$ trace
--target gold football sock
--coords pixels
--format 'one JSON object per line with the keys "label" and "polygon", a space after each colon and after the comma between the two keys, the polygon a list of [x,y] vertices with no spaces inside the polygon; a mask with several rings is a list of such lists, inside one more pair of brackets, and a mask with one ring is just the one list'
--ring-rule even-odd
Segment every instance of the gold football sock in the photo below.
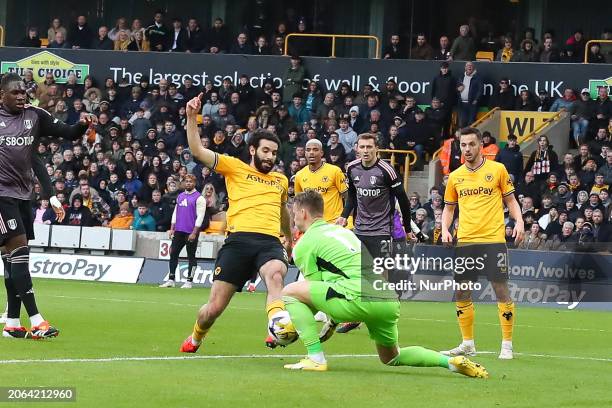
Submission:
{"label": "gold football sock", "polygon": [[457,317],[463,340],[474,340],[474,318],[475,312],[474,305],[472,301],[456,301],[456,308]]}
{"label": "gold football sock", "polygon": [[513,302],[506,303],[498,303],[498,312],[502,333],[502,337],[504,341],[511,341],[512,339],[513,330],[515,314],[515,306]]}
{"label": "gold football sock", "polygon": [[278,300],[273,301],[266,306],[266,309],[269,320],[278,311],[286,310],[284,302],[280,299],[276,299]]}

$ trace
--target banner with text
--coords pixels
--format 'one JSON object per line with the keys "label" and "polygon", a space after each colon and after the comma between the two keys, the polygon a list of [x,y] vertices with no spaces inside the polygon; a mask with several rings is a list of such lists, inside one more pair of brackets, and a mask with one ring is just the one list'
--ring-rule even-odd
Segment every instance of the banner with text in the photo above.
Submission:
{"label": "banner with text", "polygon": [[544,123],[552,118],[557,113],[553,112],[534,112],[512,111],[500,111],[500,127],[497,141],[507,141],[508,135],[513,134],[518,138],[518,144],[522,142],[524,138],[537,129]]}
{"label": "banner with text", "polygon": [[[220,86],[224,78],[231,78],[235,85],[241,74],[248,74],[252,87],[261,88],[266,79],[272,79],[276,87],[282,87],[286,71],[289,66],[289,58],[280,56],[215,55],[207,54],[97,51],[93,50],[47,50],[4,47],[1,52],[1,71],[23,73],[25,69],[33,69],[36,78],[42,78],[46,72],[51,72],[63,82],[73,72],[81,82],[85,74],[91,74],[100,82],[109,77],[117,81],[125,77],[132,84],[147,76],[154,85],[163,78],[179,84],[188,77],[193,79],[194,85],[200,86],[210,79],[214,86]],[[308,74],[303,86],[310,80],[317,81],[324,90],[338,91],[341,83],[348,83],[353,90],[360,90],[368,83],[377,91],[383,91],[387,80],[392,78],[396,81],[400,92],[412,94],[419,103],[430,103],[433,78],[439,74],[439,62],[431,61],[328,58],[308,57],[303,60]],[[595,97],[597,93],[597,86],[612,86],[612,66],[604,64],[561,64],[476,62],[477,71],[485,81],[485,101],[492,93],[502,77],[510,78],[512,86],[517,94],[524,89],[534,92],[545,90],[554,98],[561,96],[565,88],[589,88]],[[456,79],[463,73],[464,63],[454,61],[451,65],[452,73]]]}
{"label": "banner with text", "polygon": [[[126,283],[136,283],[143,264],[144,258],[122,257],[110,257],[60,254],[36,253],[30,253],[29,264],[30,273],[33,278],[65,279],[73,280],[107,282]],[[0,262],[0,275],[4,275],[3,265]]]}
{"label": "banner with text", "polygon": [[[138,282],[140,284],[158,284],[166,282],[169,276],[168,261],[149,259],[145,259],[144,266]],[[214,262],[208,261],[199,261],[196,271],[194,272],[193,281],[194,286],[203,287],[211,287],[214,274]],[[176,272],[175,281],[179,283],[183,283],[187,281],[188,275],[188,263],[180,261]],[[296,281],[299,273],[296,267],[290,267],[285,278],[285,284]],[[255,282],[257,291],[266,291],[265,284],[258,275]]]}

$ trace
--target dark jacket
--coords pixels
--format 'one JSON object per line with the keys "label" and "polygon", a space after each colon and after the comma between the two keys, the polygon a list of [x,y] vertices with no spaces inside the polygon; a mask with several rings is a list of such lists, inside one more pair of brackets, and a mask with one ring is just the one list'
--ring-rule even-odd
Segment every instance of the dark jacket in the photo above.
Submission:
{"label": "dark jacket", "polygon": [[456,104],[457,99],[456,80],[452,75],[450,69],[445,76],[441,74],[441,73],[433,79],[432,84],[432,90],[431,94],[432,98],[437,97],[442,102],[444,107],[448,109]]}
{"label": "dark jacket", "polygon": [[169,231],[172,217],[172,209],[165,201],[160,201],[159,203],[151,202],[149,206],[149,213],[155,219],[156,223],[156,230],[160,232],[164,232]]}
{"label": "dark jacket", "polygon": [[176,48],[172,50],[172,48],[174,42],[174,38],[175,32],[173,28],[169,34],[168,49],[175,52],[183,52],[187,50],[189,45],[189,39],[188,34],[186,29],[181,28],[178,34],[176,41]]}
{"label": "dark jacket", "polygon": [[114,49],[114,45],[113,41],[108,38],[108,36],[105,36],[101,41],[99,37],[95,38],[92,42],[91,48],[93,49],[104,50],[112,50]]}
{"label": "dark jacket", "polygon": [[516,181],[520,180],[522,176],[523,159],[522,155],[520,151],[520,147],[518,145],[511,149],[507,146],[500,150],[496,156],[495,161],[502,163],[506,168],[509,174],[514,175]]}
{"label": "dark jacket", "polygon": [[77,24],[73,25],[71,30],[68,32],[68,36],[67,41],[73,46],[77,46],[83,49],[87,49],[91,47],[94,35],[87,23],[83,27],[79,28]]}
{"label": "dark jacket", "polygon": [[514,108],[516,99],[513,88],[509,87],[507,91],[502,93],[499,92],[499,89],[495,91],[491,98],[489,105],[490,108],[498,107],[502,110],[511,110]]}
{"label": "dark jacket", "polygon": [[[150,47],[151,51],[167,51],[169,48],[168,44],[170,36],[170,30],[163,24],[159,27],[154,23],[145,29],[145,33],[150,42]],[[161,50],[156,47],[161,44]]]}

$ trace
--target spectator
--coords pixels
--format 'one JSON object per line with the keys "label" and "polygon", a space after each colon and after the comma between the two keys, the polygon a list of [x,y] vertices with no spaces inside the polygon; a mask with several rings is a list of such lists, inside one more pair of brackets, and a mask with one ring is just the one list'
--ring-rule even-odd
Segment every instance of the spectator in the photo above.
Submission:
{"label": "spectator", "polygon": [[33,210],[33,224],[44,224],[49,225],[55,222],[57,218],[55,213],[53,209],[49,206],[49,200],[45,199],[41,199],[39,207]]}
{"label": "spectator", "polygon": [[515,53],[513,49],[512,39],[509,37],[505,37],[504,40],[504,47],[499,50],[498,51],[496,56],[495,61],[504,62],[509,62],[512,60],[513,56]]}
{"label": "spectator", "polygon": [[517,248],[519,249],[538,250],[543,248],[545,243],[545,238],[543,238],[540,232],[540,227],[538,223],[533,223],[530,228],[525,234],[523,241],[519,244]]}
{"label": "spectator", "polygon": [[63,224],[68,225],[72,225],[86,227],[93,225],[93,219],[90,209],[82,205],[82,196],[79,194],[75,194],[71,200],[71,206],[66,210],[66,214],[64,219]]}
{"label": "spectator", "polygon": [[546,90],[539,90],[538,93],[538,106],[537,111],[544,112],[549,112],[553,102],[548,93]]}
{"label": "spectator", "polygon": [[601,166],[599,170],[599,174],[601,174],[605,177],[603,182],[608,185],[612,185],[612,149],[609,149],[606,154],[606,163]]}
{"label": "spectator", "polygon": [[270,53],[267,41],[264,35],[260,35],[257,39],[255,46],[251,52],[255,55],[269,55]]}
{"label": "spectator", "polygon": [[169,230],[172,216],[172,209],[167,202],[162,201],[162,193],[158,190],[154,190],[152,193],[152,200],[149,206],[149,212],[155,220],[156,224],[156,231],[161,232],[165,232]]}
{"label": "spectator", "polygon": [[38,28],[34,27],[29,27],[26,37],[21,40],[17,46],[22,47],[41,48],[41,41],[38,32]]}
{"label": "spectator", "polygon": [[534,41],[526,38],[521,42],[519,50],[512,55],[512,62],[538,62],[539,60],[537,52]]}
{"label": "spectator", "polygon": [[583,58],[585,53],[586,43],[582,29],[576,29],[573,34],[566,42],[566,46],[569,46],[570,48],[576,56],[577,60],[574,62],[580,62]]}
{"label": "spectator", "polygon": [[173,52],[184,52],[188,50],[188,34],[186,29],[182,25],[182,21],[179,17],[175,17],[172,22],[173,28],[169,34],[170,35],[169,46],[169,50]]}
{"label": "spectator", "polygon": [[119,207],[119,213],[112,218],[112,219],[108,224],[109,227],[115,229],[131,229],[134,218],[133,214],[130,212],[129,203],[123,202]]}
{"label": "spectator", "polygon": [[587,57],[587,62],[590,63],[606,63],[605,57],[603,56],[601,52],[601,48],[599,43],[591,43],[589,49],[589,51]]}
{"label": "spectator", "polygon": [[569,88],[565,88],[564,92],[562,97],[556,99],[550,109],[551,112],[557,112],[563,110],[569,112],[571,111],[576,100],[576,97],[573,90]]}
{"label": "spectator", "polygon": [[114,50],[114,45],[113,41],[109,38],[108,33],[108,29],[105,25],[98,28],[98,36],[94,39],[91,47],[92,49],[107,50]]}
{"label": "spectator", "polygon": [[134,31],[133,35],[132,40],[128,47],[128,51],[149,51],[151,50],[149,41],[145,37],[144,30]]}
{"label": "spectator", "polygon": [[557,251],[575,251],[577,246],[578,240],[578,235],[572,231],[574,231],[574,224],[570,221],[564,222],[560,232],[554,235],[550,236],[547,242],[541,249],[547,249]]}
{"label": "spectator", "polygon": [[495,161],[502,163],[508,172],[513,178],[514,181],[519,181],[522,177],[523,157],[520,151],[520,147],[517,142],[517,138],[514,134],[510,134],[508,137],[506,146],[500,150],[495,158]]}
{"label": "spectator", "polygon": [[390,36],[390,42],[383,50],[383,59],[395,59],[406,58],[405,52],[404,52],[403,48],[400,43],[400,37],[397,33]]}
{"label": "spectator", "polygon": [[538,103],[535,99],[531,91],[523,89],[520,93],[515,105],[514,110],[523,111],[536,111],[538,108]]}
{"label": "spectator", "polygon": [[149,210],[145,203],[141,202],[137,202],[137,208],[134,212],[134,217],[131,229],[139,231],[156,231],[156,221],[149,212]]}
{"label": "spectator", "polygon": [[302,84],[306,75],[304,67],[302,65],[302,59],[296,55],[292,55],[290,59],[290,67],[287,69],[283,83],[283,103],[289,104],[293,99],[295,94],[299,93],[301,98]]}
{"label": "spectator", "polygon": [[76,23],[72,27],[68,34],[68,40],[71,45],[73,49],[86,49],[90,48],[93,42],[94,38],[94,34],[89,27],[87,22],[87,18],[83,15],[78,15]]}
{"label": "spectator", "polygon": [[538,140],[538,147],[530,156],[525,167],[525,172],[531,172],[534,176],[536,180],[541,181],[545,180],[550,172],[556,171],[558,164],[558,157],[552,146],[550,146],[548,138],[546,135],[541,135]]}
{"label": "spectator", "polygon": [[569,109],[574,140],[578,147],[585,140],[590,121],[594,116],[594,109],[595,111],[594,103],[591,99],[589,90],[585,87],[581,92],[580,99],[575,100],[574,104]]}
{"label": "spectator", "polygon": [[[190,18],[188,21],[187,31],[186,52],[197,53],[202,52],[205,47],[205,38],[204,33],[200,26],[196,18]],[[188,100],[192,98],[186,96]]]}
{"label": "spectator", "polygon": [[272,55],[284,55],[284,50],[285,40],[283,36],[277,35],[275,36],[274,36],[272,44],[269,49],[269,54]]}
{"label": "spectator", "polygon": [[551,63],[554,62],[560,62],[560,55],[557,49],[553,48],[553,39],[549,37],[544,40],[543,49],[539,57],[539,62]]}
{"label": "spectator", "polygon": [[137,50],[136,46],[132,44],[132,40],[127,30],[121,30],[117,35],[114,44],[114,51],[127,51],[131,50],[132,51]]}
{"label": "spectator", "polygon": [[458,61],[474,61],[476,53],[476,48],[474,40],[469,34],[469,25],[461,25],[459,31],[460,35],[454,41],[451,48],[450,53],[453,60]]}
{"label": "spectator", "polygon": [[483,93],[484,85],[480,76],[477,72],[473,63],[468,61],[465,65],[465,71],[463,76],[458,83],[457,90],[459,94],[460,105],[459,106],[459,119],[460,127],[465,127],[470,125],[476,120],[476,116],[478,109],[478,103]]}
{"label": "spectator", "polygon": [[434,55],[433,59],[441,61],[452,61],[452,57],[450,51],[450,44],[448,36],[444,35],[439,38],[439,49]]}
{"label": "spectator", "polygon": [[164,16],[163,11],[159,10],[155,12],[153,24],[145,29],[145,35],[148,39],[150,43],[151,50],[156,51],[167,51],[169,47],[170,31],[164,24],[163,20]]}
{"label": "spectator", "polygon": [[416,41],[418,45],[412,51],[412,58],[420,60],[432,60],[434,55],[434,51],[430,44],[428,43],[424,33],[418,33]]}
{"label": "spectator", "polygon": [[212,54],[223,53],[228,50],[229,34],[226,28],[222,19],[218,17],[214,21],[213,25],[207,34],[206,38],[208,42],[206,47],[208,52]]}
{"label": "spectator", "polygon": [[498,107],[502,110],[512,110],[515,105],[516,97],[514,93],[514,89],[510,86],[510,82],[508,78],[505,77],[500,80],[499,85],[492,97],[489,106],[492,108]]}
{"label": "spectator", "polygon": [[483,143],[482,152],[483,156],[490,160],[495,160],[499,152],[499,148],[496,143],[496,139],[493,137],[489,131],[484,131],[482,134]]}
{"label": "spectator", "polygon": [[56,39],[56,35],[59,31],[60,32],[64,35],[62,37],[64,40],[67,36],[67,31],[65,27],[63,27],[60,19],[56,17],[52,20],[51,25],[47,32],[47,37],[50,42]]}
{"label": "spectator", "polygon": [[108,34],[108,38],[113,42],[117,40],[118,35],[121,30],[124,30],[130,32],[130,28],[128,26],[127,19],[124,17],[119,17],[116,21],[116,23],[114,27],[110,30]]}
{"label": "spectator", "polygon": [[296,123],[296,124],[301,125],[306,122],[309,122],[310,118],[310,114],[308,110],[305,105],[301,102],[303,101],[301,93],[298,92],[293,95],[293,103],[288,107],[288,112],[291,117]]}
{"label": "spectator", "polygon": [[607,128],[609,120],[612,116],[612,102],[609,97],[608,92],[608,86],[598,86],[598,96],[595,102],[595,115],[596,119],[595,121],[595,125],[597,129],[603,128]]}
{"label": "spectator", "polygon": [[55,34],[54,40],[49,43],[47,47],[48,48],[67,49],[71,48],[70,44],[65,41],[65,34],[61,31],[57,31]]}

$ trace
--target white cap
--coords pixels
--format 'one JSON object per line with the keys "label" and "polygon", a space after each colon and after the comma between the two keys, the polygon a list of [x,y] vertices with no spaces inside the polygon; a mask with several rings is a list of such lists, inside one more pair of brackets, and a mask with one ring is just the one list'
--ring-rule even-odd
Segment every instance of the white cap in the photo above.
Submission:
{"label": "white cap", "polygon": [[587,93],[590,94],[590,90],[587,88],[583,88],[581,92],[581,94]]}

